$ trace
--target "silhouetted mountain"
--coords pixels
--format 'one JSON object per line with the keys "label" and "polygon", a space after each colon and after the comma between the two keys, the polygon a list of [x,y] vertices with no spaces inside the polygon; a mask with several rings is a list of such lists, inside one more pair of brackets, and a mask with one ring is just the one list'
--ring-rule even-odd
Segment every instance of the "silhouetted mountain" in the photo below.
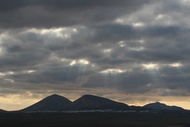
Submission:
{"label": "silhouetted mountain", "polygon": [[110,109],[115,110],[124,110],[129,109],[131,108],[127,105],[123,103],[113,101],[106,98],[99,97],[97,96],[89,95],[85,95],[81,97],[75,101],[64,108],[64,110],[76,110],[74,111],[79,110],[106,110]]}
{"label": "silhouetted mountain", "polygon": [[7,111],[0,109],[0,113],[5,113]]}
{"label": "silhouetted mountain", "polygon": [[185,110],[183,108],[175,106],[169,106],[165,104],[158,102],[154,103],[151,103],[144,106],[146,108],[148,108],[158,110],[182,110],[180,111]]}
{"label": "silhouetted mountain", "polygon": [[54,95],[49,96],[38,102],[20,111],[27,112],[39,112],[54,111],[62,111],[65,106],[71,103],[71,101],[66,98],[59,95],[54,94]]}
{"label": "silhouetted mountain", "polygon": [[134,105],[130,106],[131,110],[141,111],[144,110],[149,110],[150,108],[143,107],[139,106],[135,106]]}
{"label": "silhouetted mountain", "polygon": [[[140,112],[141,111],[147,111],[152,110],[152,111],[156,110],[161,111],[173,111],[180,112],[187,111],[183,109],[183,108],[175,106],[169,106],[165,104],[157,102],[155,103],[148,104],[142,107],[138,106],[129,106],[123,103],[118,102],[105,98],[92,95],[85,95],[81,97],[73,102],[72,102],[66,98],[59,95],[54,94],[54,95],[49,96],[34,104],[22,110],[19,111],[22,112],[44,112],[63,111],[78,111],[97,110],[114,110],[114,111],[118,110],[120,111],[125,110],[136,111]],[[6,111],[1,110],[0,109],[0,113]]]}

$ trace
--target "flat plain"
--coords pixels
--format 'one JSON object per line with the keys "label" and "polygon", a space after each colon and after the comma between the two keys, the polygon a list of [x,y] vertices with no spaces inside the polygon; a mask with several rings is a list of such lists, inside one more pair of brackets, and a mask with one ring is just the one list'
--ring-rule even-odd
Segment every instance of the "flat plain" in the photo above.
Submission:
{"label": "flat plain", "polygon": [[175,114],[155,113],[4,113],[0,114],[0,126],[5,127],[190,127],[190,114]]}

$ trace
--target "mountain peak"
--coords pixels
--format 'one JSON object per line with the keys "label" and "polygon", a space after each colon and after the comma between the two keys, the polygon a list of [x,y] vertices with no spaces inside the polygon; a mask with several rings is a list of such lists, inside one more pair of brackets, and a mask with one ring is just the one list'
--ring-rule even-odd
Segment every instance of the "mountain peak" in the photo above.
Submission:
{"label": "mountain peak", "polygon": [[83,97],[88,97],[86,98],[91,97],[98,97],[98,96],[87,94],[82,96]]}
{"label": "mountain peak", "polygon": [[80,98],[73,102],[78,102],[82,103],[80,102],[89,103],[104,103],[105,101],[108,102],[108,101],[111,102],[115,102],[109,99],[97,96],[93,95],[91,95],[87,94],[89,95],[84,95],[80,97]]}
{"label": "mountain peak", "polygon": [[175,106],[169,106],[163,103],[157,102],[153,103],[151,103],[144,106],[144,107],[152,109],[161,110],[185,110],[183,108]]}
{"label": "mountain peak", "polygon": [[152,103],[155,104],[166,105],[166,104],[159,102],[154,102],[156,103]]}
{"label": "mountain peak", "polygon": [[150,103],[158,106],[168,106],[165,104],[160,102],[156,102],[154,103]]}
{"label": "mountain peak", "polygon": [[89,100],[98,99],[105,99],[109,100],[109,99],[97,96],[88,94],[86,95],[84,95],[78,99],[91,99]]}
{"label": "mountain peak", "polygon": [[61,96],[62,98],[62,96],[57,94],[53,94],[49,96]]}
{"label": "mountain peak", "polygon": [[83,95],[83,96],[76,100],[65,108],[67,110],[105,110],[110,109],[117,110],[122,109],[120,110],[124,109],[128,109],[129,107],[129,106],[123,103],[117,102],[114,101],[109,99],[93,95]]}
{"label": "mountain peak", "polygon": [[48,98],[66,98],[62,96],[57,94],[52,94],[52,95],[45,97]]}
{"label": "mountain peak", "polygon": [[64,107],[70,103],[72,102],[68,99],[62,96],[56,94],[52,94],[54,95],[51,95],[34,104],[22,110],[23,111],[31,112],[32,111],[37,112],[41,111],[39,112],[44,111],[59,111],[63,110]]}

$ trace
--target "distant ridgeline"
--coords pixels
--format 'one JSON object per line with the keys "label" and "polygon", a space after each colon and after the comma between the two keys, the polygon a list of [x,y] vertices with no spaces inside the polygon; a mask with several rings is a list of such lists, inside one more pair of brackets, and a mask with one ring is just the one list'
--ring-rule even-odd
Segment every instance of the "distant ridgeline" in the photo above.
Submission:
{"label": "distant ridgeline", "polygon": [[7,111],[0,109],[0,113],[5,113]]}
{"label": "distant ridgeline", "polygon": [[[174,112],[181,113],[188,112],[188,111],[180,107],[174,106],[169,106],[165,104],[159,103],[159,102],[148,104],[144,106],[140,107],[141,106],[130,106],[126,104],[119,102],[118,102],[105,98],[92,95],[85,95],[81,97],[73,102],[72,102],[68,99],[62,96],[54,94],[54,95],[49,96],[34,104],[28,107],[18,111],[14,111],[17,112],[31,113],[40,112],[72,112],[70,113],[77,112],[133,112],[144,113],[151,112],[155,113],[162,112]],[[0,113],[6,112],[4,110],[0,110]]]}

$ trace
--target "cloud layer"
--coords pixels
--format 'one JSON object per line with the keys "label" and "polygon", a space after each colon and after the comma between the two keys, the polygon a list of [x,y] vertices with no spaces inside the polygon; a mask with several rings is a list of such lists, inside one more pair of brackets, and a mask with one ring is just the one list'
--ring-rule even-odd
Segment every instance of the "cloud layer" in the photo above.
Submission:
{"label": "cloud layer", "polygon": [[65,0],[18,0],[14,3],[10,0],[1,0],[0,3],[0,17],[1,23],[0,21],[0,26],[4,28],[21,27],[56,27],[76,25],[83,25],[101,23],[107,22],[114,19],[118,16],[121,16],[129,13],[132,12],[137,9],[145,3],[149,1],[147,0],[133,0],[135,1],[125,0],[112,1],[106,0],[102,1],[102,0],[93,1],[85,0],[80,1],[76,0],[69,0],[71,1]]}
{"label": "cloud layer", "polygon": [[[186,0],[179,1],[177,0],[161,0],[157,1],[139,0],[118,0],[120,1],[100,0],[96,1],[82,0],[18,0],[14,3],[9,0],[0,0],[0,79],[1,97],[13,95],[25,95],[34,98],[40,94],[44,96],[49,93],[75,93],[71,96],[78,96],[85,93],[91,93],[104,96],[111,96],[110,91],[122,94],[121,100],[128,102],[134,101],[138,102],[159,100],[163,97],[168,98],[172,97],[177,98],[183,97],[188,98],[190,89],[189,80],[190,82],[190,71],[189,67],[190,45],[189,41],[190,27],[188,14],[190,6],[190,1]],[[147,98],[139,98],[140,94]],[[118,96],[111,97],[118,100]],[[150,98],[154,94],[154,98]],[[106,93],[105,89],[109,90]],[[130,96],[130,98],[125,97]]]}

